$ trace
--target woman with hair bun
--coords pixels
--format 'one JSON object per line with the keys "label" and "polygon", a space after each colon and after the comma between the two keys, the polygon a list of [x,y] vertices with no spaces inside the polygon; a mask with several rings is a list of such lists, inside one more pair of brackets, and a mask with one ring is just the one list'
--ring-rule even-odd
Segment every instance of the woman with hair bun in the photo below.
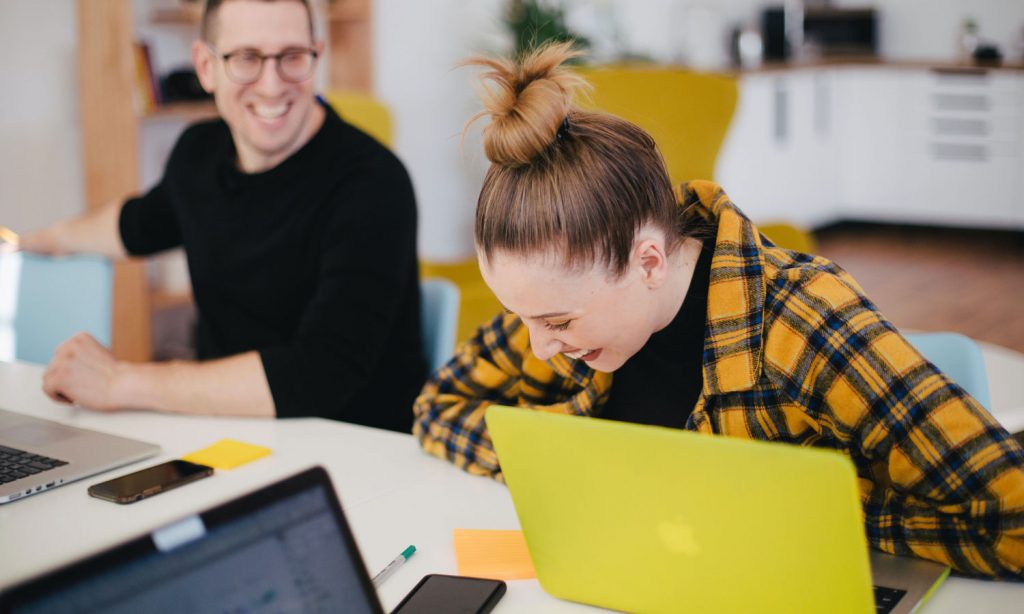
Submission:
{"label": "woman with hair bun", "polygon": [[882,551],[937,560],[967,574],[1021,578],[1024,564],[1024,451],[977,401],[923,358],[877,310],[850,275],[826,259],[778,248],[759,232],[715,183],[695,180],[673,189],[654,141],[640,128],[618,117],[577,107],[573,101],[586,82],[562,66],[577,54],[565,43],[541,48],[517,61],[481,58],[467,64],[483,67],[481,95],[485,110],[484,149],[491,162],[475,212],[475,241],[481,272],[507,311],[485,325],[429,380],[415,404],[414,433],[426,450],[472,473],[502,479],[483,417],[487,406],[496,403],[742,437],[839,449],[850,456],[858,470],[867,538]]}

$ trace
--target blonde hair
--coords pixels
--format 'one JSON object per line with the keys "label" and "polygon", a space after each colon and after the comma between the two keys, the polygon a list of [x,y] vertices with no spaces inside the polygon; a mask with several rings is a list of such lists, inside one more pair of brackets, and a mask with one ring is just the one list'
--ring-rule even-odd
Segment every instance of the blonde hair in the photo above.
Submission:
{"label": "blonde hair", "polygon": [[564,67],[566,61],[581,54],[568,42],[543,46],[516,60],[480,57],[469,60],[464,65],[486,67],[480,78],[479,94],[485,109],[473,117],[468,124],[488,115],[492,121],[483,129],[484,152],[492,163],[486,175],[476,209],[475,242],[487,259],[497,250],[526,255],[557,249],[570,269],[603,262],[615,277],[626,271],[635,235],[644,224],[652,224],[665,232],[667,250],[675,249],[689,228],[686,212],[676,204],[667,169],[653,139],[639,127],[614,115],[578,108],[574,98],[590,84]]}

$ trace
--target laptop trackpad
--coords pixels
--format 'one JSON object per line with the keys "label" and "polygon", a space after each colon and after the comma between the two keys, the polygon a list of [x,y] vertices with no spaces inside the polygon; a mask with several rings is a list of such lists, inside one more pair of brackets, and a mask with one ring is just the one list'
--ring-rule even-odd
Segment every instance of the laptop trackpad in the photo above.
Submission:
{"label": "laptop trackpad", "polygon": [[67,439],[71,438],[79,434],[78,430],[64,427],[58,424],[37,424],[33,423],[19,425],[11,428],[0,430],[0,438],[14,445],[41,447]]}

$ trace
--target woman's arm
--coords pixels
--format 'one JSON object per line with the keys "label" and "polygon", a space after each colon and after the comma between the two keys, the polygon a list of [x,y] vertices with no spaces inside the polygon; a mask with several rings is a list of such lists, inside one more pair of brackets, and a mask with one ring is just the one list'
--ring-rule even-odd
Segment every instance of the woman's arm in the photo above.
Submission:
{"label": "woman's arm", "polygon": [[610,388],[611,376],[590,370],[562,355],[545,362],[537,359],[530,350],[528,330],[515,315],[501,315],[482,327],[473,338],[460,346],[455,356],[429,378],[414,406],[415,418],[413,432],[427,452],[450,461],[470,473],[502,479],[500,467],[484,419],[487,408],[494,404],[521,406],[554,413],[591,416]]}
{"label": "woman's arm", "polygon": [[484,420],[486,408],[495,403],[514,405],[518,403],[523,353],[528,351],[528,333],[517,317],[509,315],[500,315],[480,328],[474,337],[460,346],[452,359],[430,376],[414,405],[413,433],[427,452],[450,461],[470,473],[498,478],[500,470]]}
{"label": "woman's arm", "polygon": [[[953,381],[924,359],[857,290],[854,282],[841,274],[834,284],[806,284],[789,299],[804,302],[795,309],[802,314],[816,313],[816,321],[803,321],[812,333],[802,337],[810,368],[804,381],[790,380],[783,386],[820,426],[846,448],[857,465],[868,541],[877,549],[896,554],[911,554],[945,563],[962,572],[978,575],[1023,578],[1024,571],[1024,451],[990,414]],[[829,287],[829,293],[815,293],[814,287]]]}

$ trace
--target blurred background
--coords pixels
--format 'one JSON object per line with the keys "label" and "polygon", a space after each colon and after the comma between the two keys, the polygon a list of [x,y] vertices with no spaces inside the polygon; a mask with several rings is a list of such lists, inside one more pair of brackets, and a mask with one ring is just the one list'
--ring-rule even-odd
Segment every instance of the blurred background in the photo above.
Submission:
{"label": "blurred background", "polygon": [[[463,135],[464,122],[478,110],[472,71],[454,67],[473,53],[507,54],[537,41],[573,37],[590,52],[582,69],[597,87],[587,103],[624,116],[651,131],[666,157],[674,181],[711,178],[721,183],[736,204],[777,243],[831,257],[854,275],[881,309],[897,326],[923,330],[952,330],[1024,352],[1024,2],[1017,0],[877,0],[873,2],[713,0],[325,0],[317,3],[318,31],[330,46],[318,75],[321,92],[342,115],[392,146],[413,176],[420,210],[419,247],[425,274],[452,277],[462,288],[461,338],[497,308],[475,270],[471,230],[474,205],[487,164],[481,153],[478,124]],[[216,115],[211,102],[202,98],[189,65],[189,46],[198,29],[199,2],[175,0],[0,0],[0,223],[18,231],[31,230],[150,186],[158,180],[170,149],[186,124]],[[192,320],[187,271],[180,253],[120,270],[117,299],[150,316],[138,326],[145,340],[134,357],[189,356]]]}

